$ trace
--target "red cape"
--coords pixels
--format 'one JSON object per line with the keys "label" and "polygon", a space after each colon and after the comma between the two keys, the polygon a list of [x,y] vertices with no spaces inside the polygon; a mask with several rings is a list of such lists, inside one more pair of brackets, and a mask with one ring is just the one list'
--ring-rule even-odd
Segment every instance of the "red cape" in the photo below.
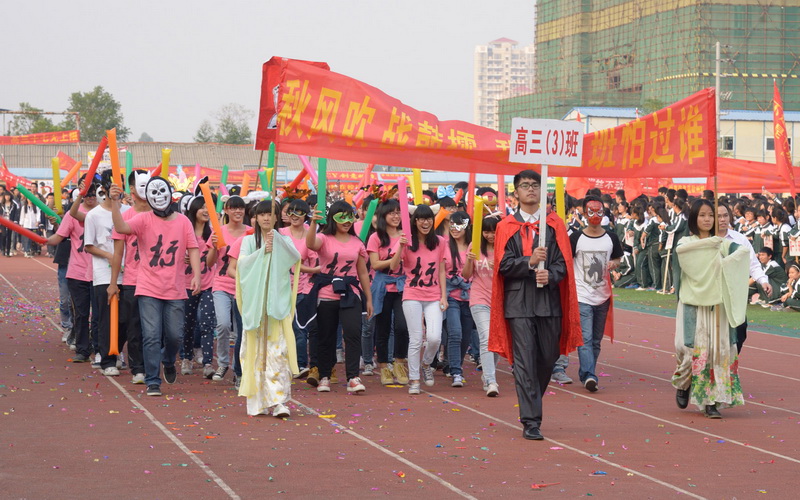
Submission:
{"label": "red cape", "polygon": [[[555,232],[555,241],[564,257],[566,270],[566,275],[559,284],[562,313],[562,329],[560,339],[560,353],[567,355],[583,343],[573,266],[573,259],[570,241],[563,220],[550,210],[545,221]],[[494,267],[489,345],[489,350],[498,353],[513,364],[513,354],[511,333],[504,315],[504,278],[498,271],[508,240],[519,231],[520,227],[512,214],[502,220],[497,226],[495,240]]]}

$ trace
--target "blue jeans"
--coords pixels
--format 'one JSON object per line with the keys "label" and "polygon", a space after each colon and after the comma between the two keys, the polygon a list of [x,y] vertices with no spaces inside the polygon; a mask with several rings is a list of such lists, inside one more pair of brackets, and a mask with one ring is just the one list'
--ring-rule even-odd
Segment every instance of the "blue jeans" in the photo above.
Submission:
{"label": "blue jeans", "polygon": [[185,300],[166,300],[145,296],[139,296],[138,301],[143,342],[143,357],[145,369],[145,383],[149,385],[161,385],[160,371],[161,365],[174,365],[180,346],[183,337],[185,313]]}
{"label": "blue jeans", "polygon": [[[298,367],[301,368],[309,367],[308,350],[308,328],[300,328],[295,320],[292,320],[292,326],[296,342],[296,346]],[[296,303],[298,305],[306,298],[307,294],[298,293]]]}
{"label": "blue jeans", "polygon": [[72,329],[72,319],[73,315],[72,312],[70,294],[66,276],[68,265],[59,265],[57,270],[59,293],[59,304],[61,323],[61,327],[66,330]]}
{"label": "blue jeans", "polygon": [[490,329],[490,320],[491,310],[488,305],[481,304],[477,304],[470,307],[473,319],[476,325],[479,338],[480,359],[482,367],[482,377],[485,385],[492,383],[496,383],[496,364],[499,356],[495,353],[488,350],[488,346]]}
{"label": "blue jeans", "polygon": [[216,320],[215,336],[217,343],[217,363],[219,367],[230,367],[230,340],[235,338],[235,349],[233,366],[235,375],[241,375],[241,368],[239,364],[239,349],[241,344],[242,332],[242,320],[237,306],[235,297],[229,293],[217,290],[219,291],[213,291],[213,297]]}
{"label": "blue jeans", "polygon": [[448,296],[448,308],[445,313],[447,322],[447,345],[448,359],[451,375],[462,375],[462,362],[465,354],[470,343],[473,329],[473,321],[468,301],[460,301]]}
{"label": "blue jeans", "polygon": [[583,340],[583,345],[578,348],[578,355],[580,364],[579,373],[580,382],[585,382],[588,378],[592,378],[596,381],[599,379],[595,373],[596,365],[601,349],[601,343],[605,328],[606,319],[610,304],[610,299],[604,303],[596,306],[583,303],[579,303],[580,317]]}

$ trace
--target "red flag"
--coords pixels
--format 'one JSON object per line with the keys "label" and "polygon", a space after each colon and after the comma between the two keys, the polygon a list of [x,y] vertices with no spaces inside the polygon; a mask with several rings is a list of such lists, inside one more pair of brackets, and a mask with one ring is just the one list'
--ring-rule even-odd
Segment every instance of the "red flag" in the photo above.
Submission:
{"label": "red flag", "polygon": [[2,160],[2,167],[3,169],[8,171],[8,169],[7,165],[5,161],[4,155],[0,155],[0,159]]}
{"label": "red flag", "polygon": [[577,116],[576,118],[578,122],[582,122],[582,120],[581,115],[579,110],[576,110],[577,114]]}
{"label": "red flag", "polygon": [[773,107],[774,146],[776,157],[776,163],[778,172],[789,184],[790,191],[793,197],[796,196],[796,190],[791,161],[791,157],[785,125],[784,112],[781,97],[778,90],[777,83],[773,81],[774,88]]}

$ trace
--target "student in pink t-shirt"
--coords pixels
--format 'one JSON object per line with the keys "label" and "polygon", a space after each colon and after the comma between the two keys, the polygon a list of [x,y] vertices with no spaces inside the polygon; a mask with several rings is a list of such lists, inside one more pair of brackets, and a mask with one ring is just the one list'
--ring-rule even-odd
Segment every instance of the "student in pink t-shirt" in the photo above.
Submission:
{"label": "student in pink t-shirt", "polygon": [[216,340],[217,368],[212,377],[213,381],[223,381],[231,363],[230,341],[235,339],[233,360],[234,376],[234,385],[237,386],[241,372],[238,350],[241,343],[242,327],[241,317],[235,298],[235,280],[228,274],[229,260],[228,252],[233,244],[245,235],[248,228],[245,224],[246,204],[241,196],[232,196],[225,202],[222,232],[226,246],[217,250],[217,264],[212,287],[212,293],[216,318],[215,336]]}
{"label": "student in pink t-shirt", "polygon": [[423,342],[423,320],[427,341],[422,357],[422,377],[427,386],[434,386],[433,370],[431,364],[440,348],[443,314],[448,307],[445,270],[446,246],[443,238],[436,235],[433,228],[434,214],[429,206],[422,204],[417,206],[411,219],[411,246],[401,245],[402,263],[406,279],[403,294],[403,309],[409,333],[408,364],[409,368],[409,394],[420,394],[420,353]]}
{"label": "student in pink t-shirt", "polygon": [[[286,206],[287,225],[279,229],[279,233],[290,237],[301,257],[299,284],[297,299],[297,305],[304,301],[311,289],[310,276],[319,272],[316,253],[308,249],[306,242],[308,228],[306,220],[310,211],[309,205],[303,200],[297,199],[290,201]],[[301,378],[307,375],[318,381],[319,379],[316,326],[313,322],[305,328],[301,328],[296,321],[292,322],[295,335],[299,374],[296,378]]]}
{"label": "student in pink t-shirt", "polygon": [[469,294],[470,282],[462,276],[461,272],[467,260],[467,250],[472,237],[472,229],[470,217],[466,212],[458,211],[450,215],[448,250],[446,254],[446,267],[448,298],[448,308],[446,313],[447,335],[447,349],[449,368],[449,372],[452,377],[451,387],[462,387],[464,382],[462,366],[463,359],[470,344],[473,328],[472,316],[469,307]]}
{"label": "student in pink t-shirt", "polygon": [[[402,309],[403,289],[406,281],[401,259],[400,246],[408,243],[400,227],[400,207],[397,200],[391,199],[380,205],[377,211],[377,230],[368,238],[367,249],[372,269],[375,273],[371,288],[376,312],[375,330],[377,358],[382,385],[389,385],[396,382],[404,385],[408,383],[407,360],[409,339],[405,316]],[[394,329],[393,368],[389,369],[389,341],[392,325]],[[372,362],[372,352],[363,352],[365,363]]]}
{"label": "student in pink t-shirt", "polygon": [[[200,254],[201,279],[200,294],[191,296],[186,300],[185,315],[185,323],[181,353],[181,375],[190,375],[192,371],[192,360],[200,354],[199,358],[203,367],[203,376],[208,379],[212,378],[215,372],[212,364],[213,356],[214,330],[216,326],[216,318],[212,291],[212,287],[216,266],[216,236],[212,233],[209,221],[209,213],[202,196],[197,196],[190,202],[186,214],[193,227]],[[185,272],[185,280],[187,291],[191,286],[192,270],[187,256],[184,260],[186,265]]]}
{"label": "student in pink t-shirt", "polygon": [[494,255],[494,244],[496,227],[500,219],[499,215],[492,215],[484,218],[482,224],[482,235],[479,256],[475,257],[471,245],[466,255],[467,260],[462,271],[462,276],[466,279],[471,279],[469,306],[478,332],[479,339],[483,386],[485,392],[488,397],[495,397],[499,394],[499,390],[496,378],[496,363],[499,355],[488,350]]}
{"label": "student in pink t-shirt", "polygon": [[[119,293],[118,304],[120,317],[127,317],[127,345],[128,362],[133,384],[145,384],[145,374],[142,343],[141,321],[139,311],[138,298],[135,294],[140,258],[138,247],[138,241],[135,235],[123,235],[114,230],[111,235],[114,240],[114,258],[111,265],[112,271],[111,284],[107,290],[108,296]],[[145,188],[150,176],[147,170],[139,169],[131,172],[128,181],[133,202],[132,209],[123,212],[122,217],[126,222],[141,213],[152,211],[145,198]],[[124,258],[124,269],[122,285],[117,287],[117,278],[123,266]]]}
{"label": "student in pink t-shirt", "polygon": [[320,234],[316,234],[316,223],[323,218],[317,213],[312,218],[306,241],[307,247],[319,254],[321,272],[312,278],[313,286],[310,297],[318,290],[317,319],[319,334],[318,348],[320,380],[317,388],[318,392],[329,392],[331,372],[336,362],[336,341],[338,324],[341,322],[345,347],[345,359],[348,393],[359,393],[366,390],[359,376],[359,361],[361,353],[362,303],[360,295],[364,295],[367,318],[371,317],[373,311],[366,260],[367,254],[363,244],[355,234],[353,227],[355,217],[352,207],[344,201],[337,201],[328,210],[326,226]]}
{"label": "student in pink t-shirt", "polygon": [[[47,239],[47,245],[57,245],[66,238],[70,238],[71,252],[66,276],[75,314],[73,321],[73,335],[76,354],[71,360],[76,363],[88,362],[93,349],[89,331],[89,323],[92,289],[92,275],[91,256],[85,252],[83,240],[84,228],[83,223],[78,221],[72,214],[66,214],[56,232]],[[96,186],[92,185],[84,198],[78,196],[74,203],[76,212],[86,213],[97,206]],[[85,174],[79,181],[82,187],[85,180]]]}
{"label": "student in pink t-shirt", "polygon": [[112,207],[112,216],[115,228],[120,234],[136,234],[141,264],[138,270],[136,292],[139,302],[147,392],[147,396],[161,396],[161,366],[164,373],[163,379],[170,385],[178,379],[175,363],[184,329],[185,301],[187,293],[184,275],[183,256],[188,252],[193,272],[191,294],[200,294],[200,257],[191,222],[184,215],[174,212],[171,185],[162,177],[151,177],[145,188],[146,199],[153,211],[140,214],[125,222],[120,212],[121,187],[111,185],[110,195],[114,201]]}

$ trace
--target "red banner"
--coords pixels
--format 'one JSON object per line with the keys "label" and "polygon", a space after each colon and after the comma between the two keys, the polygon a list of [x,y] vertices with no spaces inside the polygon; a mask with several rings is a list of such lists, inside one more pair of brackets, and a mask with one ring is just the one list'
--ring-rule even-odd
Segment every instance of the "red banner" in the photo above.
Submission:
{"label": "red banner", "polygon": [[774,143],[774,148],[776,156],[776,163],[778,172],[785,180],[790,187],[792,196],[797,195],[794,187],[795,181],[792,170],[791,154],[789,146],[785,123],[783,106],[780,94],[775,81],[774,80],[773,115]]}
{"label": "red banner", "polygon": [[[278,151],[359,162],[435,170],[513,175],[525,166],[508,162],[510,135],[461,121],[440,121],[432,114],[415,109],[363,82],[329,71],[323,63],[310,63],[275,57],[263,65],[262,95],[256,149],[266,149],[273,138]],[[662,110],[618,127],[584,135],[583,164],[580,168],[550,167],[550,175],[570,177],[705,177],[712,174],[716,151],[714,89],[705,89]],[[277,100],[278,115],[269,108]]]}
{"label": "red banner", "polygon": [[[797,183],[792,187],[779,172],[774,164],[720,157],[718,161],[718,191],[722,193],[760,193],[763,188],[774,193],[796,192]],[[714,178],[708,178],[707,189],[714,189]]]}
{"label": "red banner", "polygon": [[80,139],[80,134],[79,130],[72,130],[70,131],[63,131],[31,134],[16,136],[0,136],[0,145],[21,145],[44,144],[67,143],[77,143]]}

